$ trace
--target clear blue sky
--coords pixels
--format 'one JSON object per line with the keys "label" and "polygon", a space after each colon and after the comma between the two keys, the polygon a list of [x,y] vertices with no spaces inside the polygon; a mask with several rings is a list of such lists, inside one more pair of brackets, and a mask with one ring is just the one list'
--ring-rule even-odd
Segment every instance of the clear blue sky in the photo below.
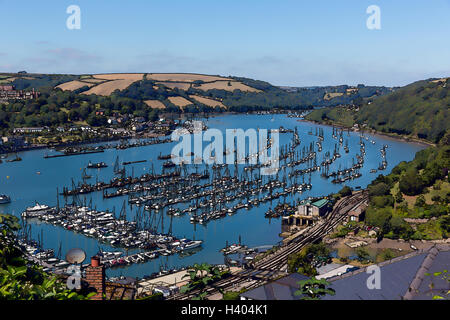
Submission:
{"label": "clear blue sky", "polygon": [[[128,0],[42,0],[38,1],[0,0],[0,72],[26,70],[30,72],[55,73],[154,72],[189,72],[243,76],[268,81],[276,85],[304,86],[349,84],[388,85],[404,85],[413,81],[431,77],[450,76],[450,0],[369,0],[309,0],[227,0]],[[81,30],[66,29],[67,6],[77,4],[81,9]],[[381,8],[381,30],[366,29],[367,7],[374,4]]]}

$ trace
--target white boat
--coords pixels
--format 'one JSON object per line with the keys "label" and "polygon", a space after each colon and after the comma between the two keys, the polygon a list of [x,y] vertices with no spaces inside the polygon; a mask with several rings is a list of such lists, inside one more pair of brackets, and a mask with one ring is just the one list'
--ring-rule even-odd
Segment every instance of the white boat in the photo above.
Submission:
{"label": "white boat", "polygon": [[0,195],[0,204],[7,204],[11,202],[11,200],[9,196],[5,195]]}
{"label": "white boat", "polygon": [[52,209],[52,208],[46,205],[41,205],[38,203],[36,203],[36,205],[32,207],[28,207],[22,214],[23,217],[31,217],[50,212]]}
{"label": "white boat", "polygon": [[184,250],[188,250],[201,246],[201,245],[203,241],[201,240],[196,240],[191,241],[186,241],[181,244],[182,249]]}

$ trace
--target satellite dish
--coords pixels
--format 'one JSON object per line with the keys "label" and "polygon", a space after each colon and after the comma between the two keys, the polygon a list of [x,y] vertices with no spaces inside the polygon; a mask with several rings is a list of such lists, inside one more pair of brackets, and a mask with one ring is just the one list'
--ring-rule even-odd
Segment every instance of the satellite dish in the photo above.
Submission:
{"label": "satellite dish", "polygon": [[66,261],[72,264],[80,264],[84,261],[86,257],[86,253],[83,250],[76,248],[68,251],[66,255]]}

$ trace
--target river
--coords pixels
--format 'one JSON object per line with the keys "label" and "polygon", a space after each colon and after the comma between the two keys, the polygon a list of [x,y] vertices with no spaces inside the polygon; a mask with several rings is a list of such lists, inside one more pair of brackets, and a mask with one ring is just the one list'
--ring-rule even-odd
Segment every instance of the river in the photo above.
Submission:
{"label": "river", "polygon": [[[36,202],[53,206],[57,203],[56,188],[70,187],[73,179],[77,184],[81,179],[81,173],[89,161],[96,162],[105,161],[109,168],[87,172],[94,176],[91,183],[97,178],[102,181],[109,181],[113,176],[113,164],[118,155],[121,162],[126,161],[146,160],[148,162],[127,166],[127,173],[138,176],[148,172],[152,164],[159,173],[163,162],[157,159],[158,154],[170,154],[174,143],[122,150],[108,149],[104,153],[49,159],[44,159],[45,154],[52,154],[53,150],[35,150],[21,153],[22,162],[4,163],[0,165],[0,192],[9,195],[13,201],[7,205],[0,205],[0,212],[13,214],[19,217],[22,211]],[[178,237],[184,237],[204,240],[201,250],[189,256],[182,255],[164,256],[146,263],[128,266],[124,268],[107,270],[107,276],[116,276],[125,275],[135,277],[143,277],[164,268],[171,268],[190,265],[203,262],[214,263],[223,263],[224,259],[219,250],[224,247],[226,242],[236,243],[240,236],[243,243],[251,247],[274,245],[280,241],[281,219],[268,220],[264,216],[266,211],[277,204],[278,200],[271,203],[262,204],[249,210],[240,210],[235,215],[213,221],[204,226],[190,224],[188,215],[172,219],[173,234]],[[305,122],[282,115],[222,115],[204,120],[207,127],[221,130],[230,129],[277,129],[281,126],[292,129],[297,127],[300,135],[301,144],[296,150],[317,141],[317,137],[307,133],[318,128],[324,129],[323,151],[318,156],[319,165],[325,152],[333,152],[337,140],[332,139],[332,128]],[[366,144],[365,166],[361,169],[362,177],[346,183],[351,187],[365,187],[380,173],[370,173],[370,169],[377,168],[381,161],[380,148],[384,145],[388,145],[387,154],[388,167],[382,174],[388,174],[399,162],[412,160],[416,152],[424,148],[423,145],[396,140],[378,135],[365,134],[369,139]],[[98,243],[95,239],[44,223],[32,222],[32,235],[35,240],[42,232],[44,248],[52,248],[57,252],[61,245],[62,258],[71,248],[80,248],[86,251],[88,257],[95,255],[100,247],[106,250],[118,250]],[[312,196],[323,196],[339,191],[344,185],[333,184],[316,172],[311,176],[312,190],[287,198],[287,202]],[[350,151],[347,155],[341,148],[341,157],[330,167],[331,171],[336,169],[341,165],[343,169],[352,165],[352,160],[359,151],[359,133],[345,131],[343,140],[347,140]],[[101,192],[85,195],[86,203],[91,202],[99,210],[115,209],[118,214],[126,197],[104,199]],[[280,147],[292,141],[292,133],[280,134]],[[127,219],[133,219],[137,209],[127,206]],[[167,215],[164,219],[164,232],[168,231],[170,220]],[[59,196],[60,204],[64,204],[64,198]],[[369,143],[372,139],[376,144]]]}

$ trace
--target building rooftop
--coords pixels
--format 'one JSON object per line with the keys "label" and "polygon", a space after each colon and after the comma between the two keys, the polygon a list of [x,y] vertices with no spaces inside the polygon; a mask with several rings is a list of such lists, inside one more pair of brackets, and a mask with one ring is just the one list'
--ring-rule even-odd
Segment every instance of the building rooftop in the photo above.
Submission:
{"label": "building rooftop", "polygon": [[302,296],[296,296],[295,293],[299,288],[297,282],[309,279],[305,276],[300,274],[292,274],[273,282],[246,292],[240,295],[244,298],[252,300],[300,300]]}
{"label": "building rooftop", "polygon": [[[417,251],[377,264],[381,271],[381,289],[370,290],[367,286],[367,282],[372,273],[367,273],[367,267],[355,270],[346,265],[335,269],[336,265],[331,264],[319,270],[322,274],[321,278],[325,278],[331,283],[329,287],[335,290],[335,296],[327,295],[321,299],[326,300],[421,300],[432,299],[434,295],[444,296],[450,289],[450,283],[444,279],[427,275],[450,269],[450,244],[440,244],[427,249]],[[281,279],[241,294],[241,298],[253,300],[298,300],[302,298],[294,294],[298,289],[298,282],[309,278],[299,274],[292,274]]]}
{"label": "building rooftop", "polygon": [[313,203],[312,204],[312,205],[317,207],[320,208],[321,208],[328,204],[329,201],[326,199],[322,199]]}
{"label": "building rooftop", "polygon": [[[371,274],[366,273],[367,268],[360,269],[343,275],[328,279],[331,283],[330,287],[336,291],[336,295],[323,297],[324,300],[382,300],[417,299],[421,300],[426,299],[431,299],[434,294],[441,294],[450,290],[450,283],[438,277],[433,277],[424,275],[428,273],[441,272],[450,268],[450,245],[446,245],[437,245],[425,250],[419,250],[409,254],[378,264],[381,270],[381,289],[376,289],[370,290],[367,286],[367,281]],[[433,280],[435,290],[431,291],[430,285]]]}

